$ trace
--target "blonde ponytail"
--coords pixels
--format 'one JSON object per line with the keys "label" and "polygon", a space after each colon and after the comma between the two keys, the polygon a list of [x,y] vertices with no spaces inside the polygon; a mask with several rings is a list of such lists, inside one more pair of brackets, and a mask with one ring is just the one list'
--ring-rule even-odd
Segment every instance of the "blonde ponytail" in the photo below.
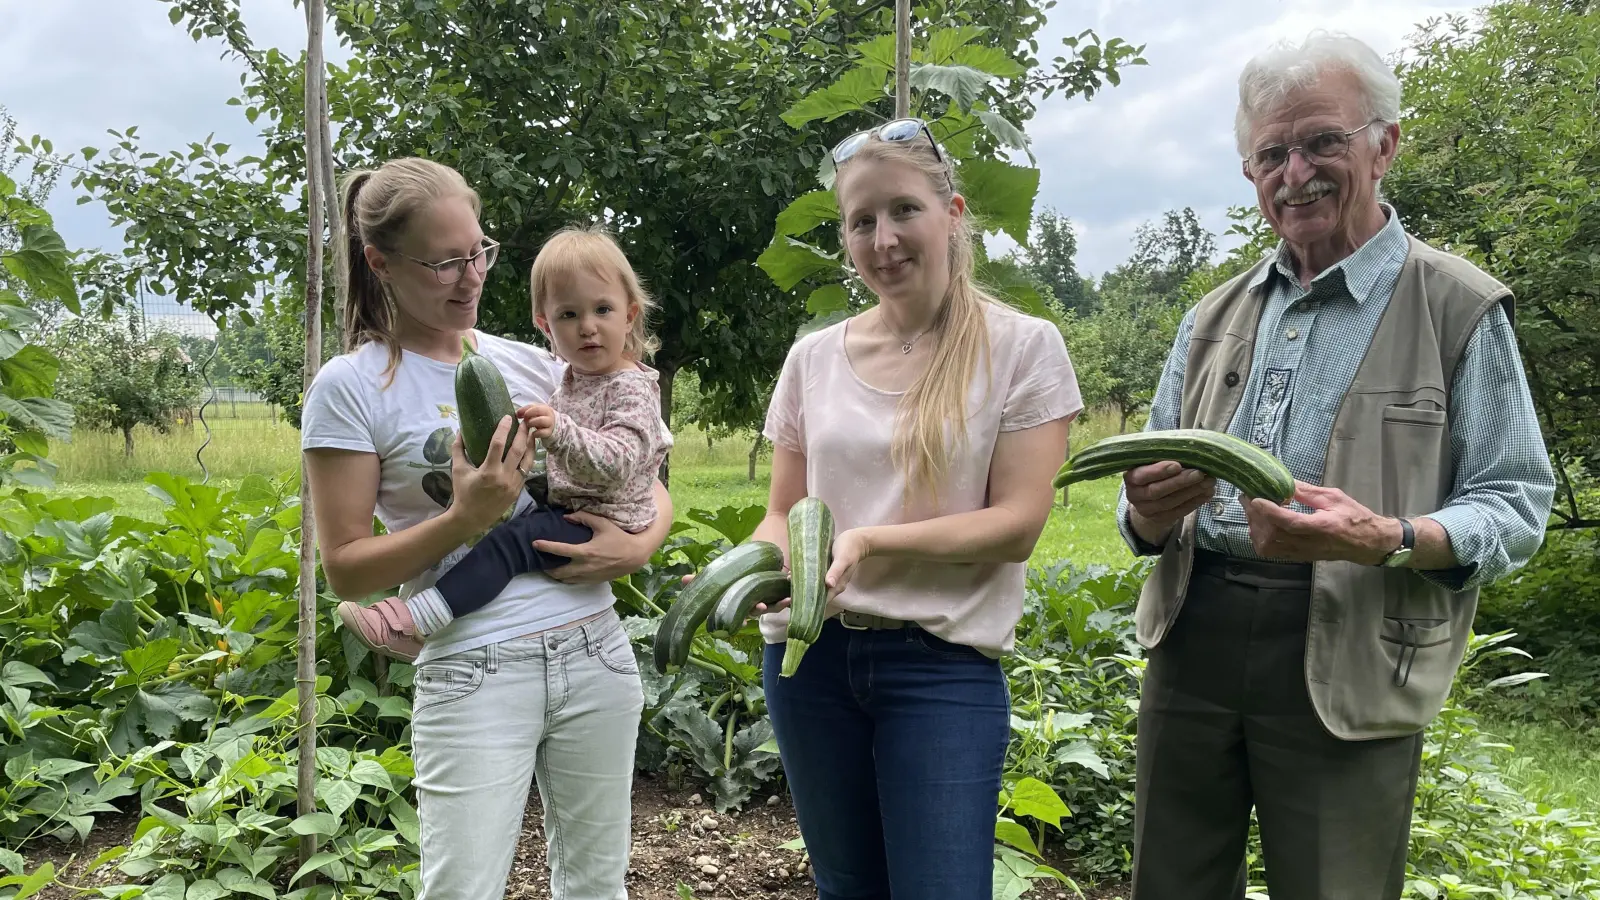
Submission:
{"label": "blonde ponytail", "polygon": [[429,160],[414,157],[391,160],[375,170],[355,170],[346,175],[340,203],[347,237],[336,258],[336,272],[347,281],[348,297],[344,319],[345,353],[373,341],[384,345],[388,353],[387,376],[401,360],[401,348],[396,335],[396,308],[389,290],[367,263],[363,247],[369,244],[386,253],[396,251],[416,212],[443,197],[460,196],[468,199],[475,213],[481,210],[478,196],[455,169]]}

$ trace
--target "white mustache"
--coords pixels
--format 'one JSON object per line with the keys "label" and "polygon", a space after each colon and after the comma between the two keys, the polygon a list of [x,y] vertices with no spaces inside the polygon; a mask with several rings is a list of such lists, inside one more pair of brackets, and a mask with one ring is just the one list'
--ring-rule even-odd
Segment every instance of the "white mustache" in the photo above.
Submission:
{"label": "white mustache", "polygon": [[1276,202],[1284,202],[1290,198],[1308,193],[1325,190],[1330,192],[1337,190],[1337,185],[1329,180],[1317,178],[1296,189],[1290,189],[1286,184],[1276,192],[1275,197]]}

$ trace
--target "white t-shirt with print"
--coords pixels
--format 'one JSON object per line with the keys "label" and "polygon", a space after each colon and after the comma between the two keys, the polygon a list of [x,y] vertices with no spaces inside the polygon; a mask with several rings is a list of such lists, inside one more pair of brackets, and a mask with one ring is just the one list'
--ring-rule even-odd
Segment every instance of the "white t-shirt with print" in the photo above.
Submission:
{"label": "white t-shirt with print", "polygon": [[[377,453],[381,472],[375,514],[391,534],[443,513],[450,499],[451,445],[459,425],[454,393],[455,365],[404,350],[388,384],[384,383],[389,351],[381,344],[370,343],[324,363],[306,396],[302,416],[302,449],[330,448]],[[563,624],[604,610],[614,601],[608,584],[566,585],[538,572],[516,576],[493,601],[474,613],[458,618],[428,638],[417,664]],[[548,403],[562,376],[565,364],[541,348],[475,331],[478,352],[494,364],[502,374],[514,404]],[[469,550],[464,544],[425,572],[400,586],[404,598],[432,585]],[[518,501],[518,513],[534,501],[525,493]]]}

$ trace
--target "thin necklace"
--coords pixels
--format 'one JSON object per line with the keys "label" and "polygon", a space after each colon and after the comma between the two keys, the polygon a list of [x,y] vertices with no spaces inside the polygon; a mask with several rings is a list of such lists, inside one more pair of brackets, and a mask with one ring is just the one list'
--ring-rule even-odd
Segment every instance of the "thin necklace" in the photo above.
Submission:
{"label": "thin necklace", "polygon": [[898,334],[895,333],[893,327],[889,325],[885,317],[880,313],[880,320],[882,320],[887,330],[890,330],[893,335],[902,341],[900,350],[904,356],[910,353],[916,341],[933,327],[932,323],[916,335],[910,339],[900,339]]}

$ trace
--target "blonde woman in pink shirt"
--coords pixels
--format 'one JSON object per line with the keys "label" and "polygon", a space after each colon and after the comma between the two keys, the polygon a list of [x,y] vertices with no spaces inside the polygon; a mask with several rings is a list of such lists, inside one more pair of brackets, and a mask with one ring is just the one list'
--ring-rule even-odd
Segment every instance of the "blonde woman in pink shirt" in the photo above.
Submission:
{"label": "blonde woman in pink shirt", "polygon": [[821,899],[986,900],[991,896],[993,828],[1009,731],[1009,694],[998,658],[1011,651],[1024,597],[1025,566],[1053,503],[1050,479],[1066,455],[1070,422],[1082,407],[1074,372],[1058,328],[995,301],[973,281],[972,233],[950,164],[923,121],[906,118],[848,137],[833,149],[843,240],[854,270],[880,301],[871,310],[798,340],[787,357],[769,408],[764,433],[775,444],[769,506],[754,536],[787,548],[786,512],[803,496],[820,496],[835,516],[830,617],[794,677],[779,677],[788,601],[758,611],[767,645],[764,670],[766,698]]}

